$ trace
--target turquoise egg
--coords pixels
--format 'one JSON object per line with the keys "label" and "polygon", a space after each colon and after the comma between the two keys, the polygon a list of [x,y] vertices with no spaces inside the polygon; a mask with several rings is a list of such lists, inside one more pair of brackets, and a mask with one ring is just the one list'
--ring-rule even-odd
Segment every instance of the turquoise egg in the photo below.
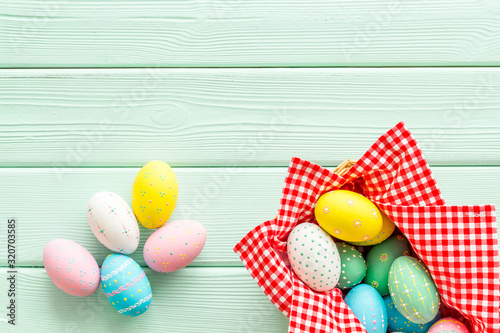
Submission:
{"label": "turquoise egg", "polygon": [[340,256],[341,264],[341,272],[339,280],[337,287],[341,289],[346,289],[351,288],[358,284],[362,281],[365,276],[366,272],[366,263],[362,255],[354,247],[343,242],[336,242],[337,249]]}
{"label": "turquoise egg", "polygon": [[399,257],[405,255],[409,255],[410,251],[410,245],[407,239],[401,235],[393,235],[386,240],[372,247],[366,256],[367,267],[366,274],[363,282],[372,286],[383,296],[389,294],[388,282],[390,269],[394,260]]}
{"label": "turquoise egg", "polygon": [[103,262],[101,270],[101,283],[104,292],[109,301],[118,312],[124,315],[131,317],[139,316],[149,308],[152,298],[152,290],[148,279],[144,271],[137,262],[125,255],[119,254],[110,254]]}
{"label": "turquoise egg", "polygon": [[345,302],[368,332],[378,332],[382,333],[387,331],[387,317],[386,308],[383,299],[375,288],[366,284],[360,284],[351,289],[351,290],[346,296],[344,300]]}
{"label": "turquoise egg", "polygon": [[386,306],[388,326],[389,331],[393,332],[412,333],[427,333],[431,326],[442,317],[440,310],[435,318],[428,323],[424,324],[420,324],[414,323],[407,319],[398,311],[393,302],[391,297],[389,295],[384,297],[383,298]]}
{"label": "turquoise egg", "polygon": [[400,313],[407,319],[415,323],[424,324],[433,320],[438,312],[440,305],[440,297],[435,284],[430,275],[428,270],[422,262],[417,259],[412,257],[403,256],[398,258],[393,263],[389,275],[389,291],[394,304]]}

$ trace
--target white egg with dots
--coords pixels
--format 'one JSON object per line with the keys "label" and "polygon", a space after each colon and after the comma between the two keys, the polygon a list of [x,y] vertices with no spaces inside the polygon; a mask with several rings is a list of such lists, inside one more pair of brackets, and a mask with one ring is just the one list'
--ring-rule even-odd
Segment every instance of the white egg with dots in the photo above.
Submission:
{"label": "white egg with dots", "polygon": [[332,238],[322,229],[318,225],[310,223],[302,223],[295,227],[289,235],[287,242],[287,252],[291,267],[299,279],[305,283],[310,288],[316,291],[323,292],[335,288],[339,280],[341,269],[341,263],[338,250]]}

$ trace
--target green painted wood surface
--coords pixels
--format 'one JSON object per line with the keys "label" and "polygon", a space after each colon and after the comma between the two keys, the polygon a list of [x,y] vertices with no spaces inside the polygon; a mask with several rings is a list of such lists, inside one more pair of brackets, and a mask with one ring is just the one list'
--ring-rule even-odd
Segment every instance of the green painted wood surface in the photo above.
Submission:
{"label": "green painted wood surface", "polygon": [[4,0],[0,9],[0,64],[5,67],[141,67],[280,66],[479,66],[500,64],[500,19],[500,5],[495,0],[377,1],[364,0],[350,1],[291,1],[277,0],[255,1],[230,0],[186,1],[70,1]]}
{"label": "green painted wood surface", "polygon": [[[223,268],[187,268],[165,276],[146,267],[145,271],[153,289],[152,303],[146,314],[131,319],[120,314],[110,305],[101,288],[90,296],[79,298],[68,295],[58,290],[53,284],[43,268],[20,268],[18,275],[17,298],[19,323],[16,328],[8,331],[15,332],[53,332],[64,333],[129,332],[133,331],[156,332],[250,332],[274,333],[287,331],[288,319],[271,304],[243,267]],[[2,292],[1,301],[5,300],[3,291],[7,290],[6,269],[0,267],[0,288]],[[4,314],[0,323],[1,331],[5,332]]]}
{"label": "green painted wood surface", "polygon": [[[0,182],[3,193],[10,193],[0,201],[0,211],[7,215],[16,217],[19,240],[17,246],[19,266],[43,267],[42,252],[46,243],[55,238],[71,239],[85,246],[100,263],[111,252],[99,243],[88,227],[85,214],[88,201],[93,194],[99,191],[108,190],[119,194],[130,204],[131,186],[139,168],[78,168],[65,170],[65,174],[59,175],[49,168],[37,169],[6,169],[0,169]],[[276,215],[287,168],[240,168],[237,173],[230,173],[224,168],[175,168],[180,189],[178,204],[171,219],[194,219],[203,223],[207,230],[207,244],[200,256],[192,265],[207,267],[230,266],[242,266],[241,262],[231,249],[249,230]],[[494,204],[500,207],[500,197],[495,195],[500,187],[500,167],[434,167],[433,172],[448,204]],[[131,257],[143,266],[142,247],[152,231],[141,226],[141,241],[137,251]],[[0,252],[0,266],[7,266],[6,253]]]}
{"label": "green painted wood surface", "polygon": [[[403,119],[422,148],[448,204],[500,204],[500,6],[493,0],[380,1],[359,0],[349,1],[243,1],[239,0],[75,1],[4,0],[0,6],[0,96],[0,219],[18,219],[18,327],[6,325],[7,284],[6,251],[0,251],[0,332],[125,332],[135,330],[154,332],[287,332],[288,320],[271,304],[232,251],[233,245],[253,227],[276,214],[289,158],[298,156],[331,168],[347,158],[358,158],[382,133]],[[108,252],[92,235],[86,223],[84,208],[91,195],[102,190],[114,191],[129,201],[132,181],[140,166],[153,159],[165,160],[175,168],[180,184],[179,204],[172,218],[193,218],[206,225],[209,242],[198,259],[188,268],[166,276],[146,269],[154,294],[151,310],[139,318],[125,318],[111,308],[101,290],[86,298],[75,298],[56,290],[45,272],[40,255],[46,242],[57,237],[73,239],[88,247],[100,264]],[[152,231],[141,227],[142,244],[132,257],[144,266],[140,247]]]}
{"label": "green painted wood surface", "polygon": [[500,165],[500,68],[474,68],[298,69],[280,68],[276,69],[133,69],[5,70],[0,73],[0,106],[4,111],[0,124],[0,166],[24,166],[140,166],[152,159],[165,159],[175,166],[286,166],[294,155],[322,164],[335,165],[347,158],[358,158],[386,130],[403,120],[415,135],[431,165]]}

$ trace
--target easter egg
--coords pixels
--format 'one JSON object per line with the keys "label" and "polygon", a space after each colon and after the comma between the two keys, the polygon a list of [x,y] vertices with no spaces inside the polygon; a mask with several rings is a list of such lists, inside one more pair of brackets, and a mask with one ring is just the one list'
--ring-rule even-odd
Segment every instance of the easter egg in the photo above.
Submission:
{"label": "easter egg", "polygon": [[387,315],[385,305],[383,300],[379,293],[372,287],[366,284],[359,284],[350,290],[350,291],[346,296],[344,300],[349,307],[364,327],[369,332],[378,332],[382,333],[387,331]]}
{"label": "easter egg", "polygon": [[177,220],[166,224],[154,232],[147,240],[143,249],[143,254],[146,264],[152,269],[158,272],[172,272],[180,269],[188,265],[195,260],[202,250],[206,241],[206,231],[203,225],[199,222],[188,220]]}
{"label": "easter egg", "polygon": [[438,320],[429,330],[428,333],[469,333],[469,331],[466,326],[456,319],[449,317]]}
{"label": "easter egg", "polygon": [[397,258],[404,255],[409,255],[410,245],[407,239],[400,235],[393,235],[383,242],[372,247],[366,256],[367,266],[366,276],[362,282],[372,286],[383,296],[389,294],[388,279],[389,281],[389,272],[394,261]]}
{"label": "easter egg", "polygon": [[93,233],[99,241],[99,242],[112,251],[127,254],[133,253],[137,248],[140,238],[139,226],[132,210],[126,202],[118,195],[111,192],[100,192],[93,195],[89,201],[87,212],[87,221]]}
{"label": "easter egg", "polygon": [[393,332],[416,333],[426,333],[433,324],[441,318],[441,312],[438,312],[435,318],[428,323],[424,324],[420,324],[414,323],[404,317],[396,308],[392,300],[391,296],[387,296],[383,297],[386,306],[388,326],[389,331]]}
{"label": "easter egg", "polygon": [[321,195],[317,202],[314,212],[316,220],[323,229],[331,235],[339,239],[349,242],[358,242],[370,240],[380,233],[382,229],[383,220],[379,209],[370,200],[359,194],[351,191],[341,190],[335,190]]}
{"label": "easter egg", "polygon": [[125,255],[119,254],[109,254],[103,262],[101,269],[101,282],[103,290],[108,300],[117,311],[121,314],[131,317],[139,316],[148,309],[152,299],[152,290],[148,279],[144,271],[137,262]]}
{"label": "easter egg", "polygon": [[368,240],[359,242],[349,242],[352,244],[358,246],[370,246],[378,244],[382,242],[391,236],[395,229],[395,225],[389,217],[383,212],[379,210],[381,214],[382,218],[382,228],[380,232],[374,237]]}
{"label": "easter egg", "polygon": [[151,229],[161,227],[170,218],[176,206],[178,193],[178,185],[176,175],[167,163],[160,161],[151,161],[144,166],[138,173],[134,181],[132,188],[132,207],[136,217],[143,226]]}
{"label": "easter egg", "polygon": [[363,279],[366,273],[366,263],[363,257],[354,247],[343,242],[335,242],[340,256],[341,264],[341,272],[337,286],[337,287],[341,289],[345,289],[350,288],[360,283]]}
{"label": "easter egg", "polygon": [[289,234],[287,242],[287,252],[290,264],[297,277],[305,283],[311,289],[321,292],[333,289],[337,284],[339,280],[341,263],[339,254],[336,245],[330,236],[316,224],[308,223],[301,223],[294,228]]}
{"label": "easter egg", "polygon": [[86,296],[90,295],[96,291],[99,285],[99,267],[96,261],[90,252],[82,246],[74,241],[63,239],[54,239],[47,243],[44,249],[43,256],[44,267],[47,273],[57,287],[64,292],[73,296]]}
{"label": "easter egg", "polygon": [[404,317],[417,324],[424,324],[434,319],[439,310],[440,302],[440,296],[428,270],[421,261],[415,258],[406,256],[402,256],[394,260],[389,273],[389,291],[395,306]]}

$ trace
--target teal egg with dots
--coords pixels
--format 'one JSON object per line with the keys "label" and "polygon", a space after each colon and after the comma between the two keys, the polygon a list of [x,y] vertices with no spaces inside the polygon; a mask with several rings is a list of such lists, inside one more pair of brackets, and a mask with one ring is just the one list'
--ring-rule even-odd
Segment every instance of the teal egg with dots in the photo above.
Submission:
{"label": "teal egg with dots", "polygon": [[407,319],[418,324],[425,324],[433,320],[439,311],[440,303],[440,296],[435,284],[428,270],[422,262],[415,258],[406,256],[402,256],[393,261],[389,274],[389,291],[394,304],[399,312]]}
{"label": "teal egg with dots", "polygon": [[359,284],[350,290],[344,300],[354,314],[367,331],[367,332],[382,333],[387,332],[387,314],[385,305],[382,297],[375,288],[366,284]]}
{"label": "teal egg with dots", "polygon": [[337,247],[331,237],[322,229],[318,225],[311,223],[301,223],[294,228],[290,233],[287,240],[287,252],[291,268],[299,279],[314,291],[323,292],[335,288],[339,280],[341,263]]}
{"label": "teal egg with dots", "polygon": [[338,288],[342,289],[346,289],[351,288],[357,285],[362,281],[365,276],[366,272],[366,263],[363,257],[360,252],[355,249],[354,247],[343,242],[336,242],[337,247],[341,261],[341,272],[337,286]]}
{"label": "teal egg with dots", "polygon": [[431,326],[442,317],[440,310],[437,314],[435,318],[428,323],[424,324],[420,324],[414,323],[404,317],[397,309],[394,304],[390,295],[386,295],[388,296],[383,297],[386,308],[387,313],[388,327],[389,331],[393,332],[414,333],[427,333]]}
{"label": "teal egg with dots", "polygon": [[121,314],[131,317],[139,316],[149,308],[152,298],[152,290],[148,279],[143,269],[131,258],[125,255],[119,254],[111,254],[104,260],[101,270],[101,285],[106,296],[113,307]]}
{"label": "teal egg with dots", "polygon": [[405,255],[409,255],[410,251],[410,245],[407,239],[401,235],[393,235],[381,243],[374,246],[370,249],[366,256],[367,267],[366,276],[362,282],[372,286],[383,296],[389,294],[389,289],[388,284],[389,274],[392,264],[396,258]]}

